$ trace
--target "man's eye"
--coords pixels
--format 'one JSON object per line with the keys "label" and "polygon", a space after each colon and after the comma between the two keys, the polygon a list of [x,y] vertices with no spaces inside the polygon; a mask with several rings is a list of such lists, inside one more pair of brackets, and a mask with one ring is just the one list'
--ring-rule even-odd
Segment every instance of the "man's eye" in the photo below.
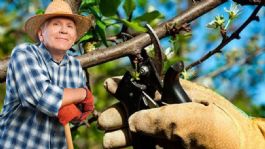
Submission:
{"label": "man's eye", "polygon": [[69,25],[66,27],[70,28],[74,28],[74,26],[73,25]]}
{"label": "man's eye", "polygon": [[57,23],[53,23],[54,26],[55,24],[55,26],[59,24]]}

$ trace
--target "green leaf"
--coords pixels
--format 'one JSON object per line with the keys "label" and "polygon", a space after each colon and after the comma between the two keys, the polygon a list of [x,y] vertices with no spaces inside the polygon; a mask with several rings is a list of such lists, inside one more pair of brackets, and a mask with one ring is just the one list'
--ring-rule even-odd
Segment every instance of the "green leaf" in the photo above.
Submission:
{"label": "green leaf", "polygon": [[126,0],[123,6],[123,7],[125,11],[127,16],[129,17],[132,13],[135,8],[136,8],[136,4],[135,4],[134,0]]}
{"label": "green leaf", "polygon": [[98,7],[97,6],[93,6],[89,8],[91,14],[92,13],[96,18],[97,19],[101,19],[102,15],[101,17],[101,13]]}
{"label": "green leaf", "polygon": [[80,6],[80,10],[86,11],[91,7],[95,5],[97,5],[98,0],[83,0]]}
{"label": "green leaf", "polygon": [[87,33],[79,39],[78,43],[80,43],[88,40],[92,38],[93,38],[93,36],[91,32]]}
{"label": "green leaf", "polygon": [[225,18],[222,16],[216,16],[215,19],[216,24],[219,26],[223,26],[225,22]]}
{"label": "green leaf", "polygon": [[97,3],[98,0],[82,0],[82,4],[93,4]]}
{"label": "green leaf", "polygon": [[121,0],[100,0],[99,6],[100,10],[104,16],[111,16],[115,15],[118,10],[118,8],[121,2]]}
{"label": "green leaf", "polygon": [[36,13],[36,15],[44,14],[46,12],[42,9],[38,9],[35,13]]}
{"label": "green leaf", "polygon": [[145,32],[148,30],[146,28],[142,27],[140,23],[138,22],[133,21],[131,22],[124,19],[117,19],[120,21],[128,27],[132,29],[137,32]]}
{"label": "green leaf", "polygon": [[141,16],[138,17],[133,20],[137,21],[145,21],[149,23],[155,19],[157,18],[161,18],[164,17],[159,11],[155,10],[156,11],[148,12],[146,13]]}
{"label": "green leaf", "polygon": [[132,81],[136,80],[140,80],[140,73],[135,70],[131,71],[130,73],[132,77]]}
{"label": "green leaf", "polygon": [[179,39],[177,40],[181,41],[185,41],[191,38],[192,37],[192,33],[190,32],[185,32],[187,33],[179,34],[178,35],[178,36]]}
{"label": "green leaf", "polygon": [[107,43],[106,39],[106,35],[105,31],[106,29],[106,25],[104,24],[105,23],[99,20],[97,20],[96,23],[96,30],[101,38],[103,43],[107,46],[108,46]]}
{"label": "green leaf", "polygon": [[139,6],[144,7],[146,7],[148,2],[148,0],[138,0],[138,2]]}

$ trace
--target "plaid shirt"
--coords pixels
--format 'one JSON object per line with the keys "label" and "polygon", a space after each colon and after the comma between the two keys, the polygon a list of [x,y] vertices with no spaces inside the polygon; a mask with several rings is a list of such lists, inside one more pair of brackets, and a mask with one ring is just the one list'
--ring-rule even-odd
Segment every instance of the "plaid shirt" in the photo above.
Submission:
{"label": "plaid shirt", "polygon": [[13,50],[9,64],[6,82],[6,95],[2,112],[0,115],[0,149],[59,149],[66,148],[66,141],[63,126],[58,122],[57,114],[62,102],[63,90],[65,88],[77,88],[85,86],[86,79],[81,67],[80,62],[71,56],[70,57],[67,53],[59,64],[53,61],[52,57],[43,44],[36,45],[28,44],[21,44]]}

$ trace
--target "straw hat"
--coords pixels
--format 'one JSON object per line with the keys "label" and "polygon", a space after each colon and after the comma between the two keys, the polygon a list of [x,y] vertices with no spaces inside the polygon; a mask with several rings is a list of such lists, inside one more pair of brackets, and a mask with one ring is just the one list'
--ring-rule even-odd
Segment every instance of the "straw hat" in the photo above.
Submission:
{"label": "straw hat", "polygon": [[49,19],[55,17],[66,17],[71,19],[75,22],[77,33],[77,41],[91,26],[91,16],[83,16],[75,14],[74,15],[71,9],[71,8],[68,3],[63,0],[53,0],[48,6],[46,9],[45,13],[40,15],[36,15],[28,19],[25,24],[24,28],[25,30],[28,34],[34,41],[38,41],[38,38],[37,33],[42,24]]}

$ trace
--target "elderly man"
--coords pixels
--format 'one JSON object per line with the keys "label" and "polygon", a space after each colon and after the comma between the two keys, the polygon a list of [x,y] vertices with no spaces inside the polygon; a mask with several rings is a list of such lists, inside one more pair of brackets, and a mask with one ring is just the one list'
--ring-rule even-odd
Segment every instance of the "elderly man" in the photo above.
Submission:
{"label": "elderly man", "polygon": [[[34,41],[40,41],[36,44],[22,44],[15,47],[12,53],[8,68],[6,83],[6,95],[3,108],[0,117],[0,148],[9,149],[13,148],[18,149],[31,149],[66,148],[66,143],[63,125],[74,119],[79,122],[83,121],[93,109],[93,98],[86,86],[86,79],[79,61],[73,57],[68,55],[67,52],[80,37],[90,28],[91,24],[90,18],[73,14],[69,4],[61,0],[54,0],[48,6],[44,14],[34,16],[27,20],[25,26],[25,30]],[[77,108],[76,104],[81,104],[82,109]]]}

